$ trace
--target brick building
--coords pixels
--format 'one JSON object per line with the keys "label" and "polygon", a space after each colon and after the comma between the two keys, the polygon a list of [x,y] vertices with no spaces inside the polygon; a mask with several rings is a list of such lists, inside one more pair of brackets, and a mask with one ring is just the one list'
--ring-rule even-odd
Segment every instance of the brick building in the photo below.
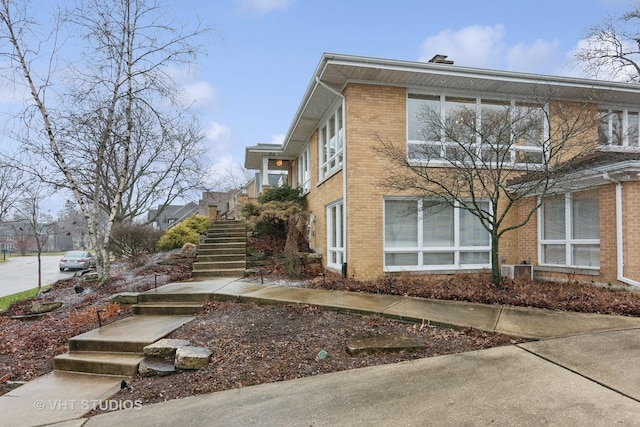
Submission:
{"label": "brick building", "polygon": [[[548,141],[553,141],[557,132],[560,112],[580,109],[581,120],[592,123],[592,130],[583,132],[574,147],[590,147],[591,154],[564,173],[563,184],[542,200],[534,196],[519,201],[509,221],[520,221],[530,207],[542,202],[526,225],[503,236],[500,246],[500,262],[506,265],[525,263],[532,266],[535,278],[628,286],[640,286],[640,222],[634,214],[640,206],[640,86],[633,84],[459,67],[437,55],[430,63],[390,60],[325,53],[317,66],[282,145],[265,144],[246,148],[245,167],[260,172],[259,190],[269,186],[269,173],[285,171],[289,184],[302,188],[307,195],[309,214],[308,232],[311,249],[322,254],[325,267],[358,279],[370,279],[401,272],[440,274],[487,271],[491,266],[489,234],[463,208],[448,206],[405,192],[395,192],[380,184],[382,178],[404,173],[390,168],[390,160],[373,149],[382,139],[401,143],[409,162],[426,162],[448,174],[446,158],[451,155],[446,136],[426,136],[417,125],[421,109],[428,105],[448,123],[455,106],[465,105],[471,112],[476,108],[479,127],[485,115],[500,108],[516,113],[544,97],[545,103],[521,142],[507,148],[514,170],[535,171],[534,163],[548,156]],[[480,132],[476,132],[474,150],[483,150]]]}

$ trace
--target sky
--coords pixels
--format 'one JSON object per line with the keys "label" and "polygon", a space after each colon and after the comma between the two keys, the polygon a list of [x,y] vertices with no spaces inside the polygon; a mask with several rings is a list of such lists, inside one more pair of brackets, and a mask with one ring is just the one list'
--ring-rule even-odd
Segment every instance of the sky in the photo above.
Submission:
{"label": "sky", "polygon": [[[179,79],[199,116],[206,136],[204,142],[214,174],[211,183],[233,174],[242,181],[245,147],[264,143],[282,143],[323,52],[413,61],[427,61],[436,54],[446,54],[456,65],[567,76],[581,76],[571,57],[591,26],[601,23],[610,16],[615,17],[634,8],[635,0],[322,0],[161,0],[179,20],[192,27],[198,22],[215,30],[190,73],[179,73]],[[53,7],[49,0],[31,0],[43,10]]]}
{"label": "sky", "polygon": [[176,0],[180,8],[179,14],[189,20],[197,16],[203,24],[213,26],[218,34],[209,42],[206,56],[199,58],[197,73],[185,84],[194,98],[206,133],[206,145],[216,172],[222,174],[239,170],[244,163],[245,147],[265,143],[281,143],[323,53],[335,53],[414,61],[427,61],[436,54],[446,54],[456,65],[567,76],[581,76],[571,57],[590,26],[601,23],[610,16],[616,17],[634,7],[633,0],[452,0],[446,1],[392,0]]}

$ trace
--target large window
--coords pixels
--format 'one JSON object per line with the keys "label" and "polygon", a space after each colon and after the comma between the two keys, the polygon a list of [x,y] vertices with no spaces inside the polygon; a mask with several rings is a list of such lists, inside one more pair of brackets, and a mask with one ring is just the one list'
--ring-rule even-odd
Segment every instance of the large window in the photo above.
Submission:
{"label": "large window", "polygon": [[592,191],[557,195],[545,198],[540,211],[540,263],[544,265],[555,265],[599,268],[600,264],[599,215],[599,202],[597,190]]}
{"label": "large window", "polygon": [[544,160],[543,145],[549,130],[546,121],[545,106],[515,101],[438,95],[409,94],[407,100],[407,151],[409,160],[445,162],[473,160],[489,164],[498,162],[509,165],[542,164]]}
{"label": "large window", "polygon": [[343,202],[338,202],[327,207],[327,262],[328,266],[340,269],[344,261],[344,250],[343,227]]}
{"label": "large window", "polygon": [[602,145],[616,147],[632,147],[636,148],[640,147],[639,135],[640,123],[639,116],[640,112],[623,109],[601,109],[597,112],[599,117],[598,142]]}
{"label": "large window", "polygon": [[310,153],[309,146],[307,146],[297,160],[297,177],[298,185],[302,190],[303,194],[309,193],[310,189]]}
{"label": "large window", "polygon": [[[490,268],[490,236],[477,217],[468,211],[440,203],[427,200],[403,199],[386,199],[384,207],[384,250],[386,271]],[[480,207],[489,211],[489,204],[481,201]]]}
{"label": "large window", "polygon": [[319,129],[319,140],[320,178],[321,180],[331,175],[342,167],[343,155],[343,129],[342,106],[339,106],[328,118]]}

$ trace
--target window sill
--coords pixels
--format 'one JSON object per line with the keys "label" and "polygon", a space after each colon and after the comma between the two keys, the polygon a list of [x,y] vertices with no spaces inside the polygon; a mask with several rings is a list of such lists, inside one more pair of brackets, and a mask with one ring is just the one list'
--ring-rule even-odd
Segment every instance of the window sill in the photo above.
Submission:
{"label": "window sill", "polygon": [[534,273],[538,271],[543,272],[552,272],[583,275],[598,276],[600,275],[600,269],[598,268],[571,267],[567,266],[551,266],[541,265],[533,267]]}
{"label": "window sill", "polygon": [[325,177],[321,178],[320,179],[316,186],[317,187],[321,185],[337,174],[342,171],[343,168],[341,166],[340,168],[333,171],[326,175]]}

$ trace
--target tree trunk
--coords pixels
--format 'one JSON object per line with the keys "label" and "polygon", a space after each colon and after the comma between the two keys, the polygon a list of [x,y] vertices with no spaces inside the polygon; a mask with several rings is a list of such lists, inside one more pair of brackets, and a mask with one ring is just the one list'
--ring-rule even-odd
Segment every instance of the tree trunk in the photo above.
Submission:
{"label": "tree trunk", "polygon": [[496,286],[500,285],[501,279],[501,268],[499,256],[499,238],[497,233],[491,232],[491,258],[492,284]]}

